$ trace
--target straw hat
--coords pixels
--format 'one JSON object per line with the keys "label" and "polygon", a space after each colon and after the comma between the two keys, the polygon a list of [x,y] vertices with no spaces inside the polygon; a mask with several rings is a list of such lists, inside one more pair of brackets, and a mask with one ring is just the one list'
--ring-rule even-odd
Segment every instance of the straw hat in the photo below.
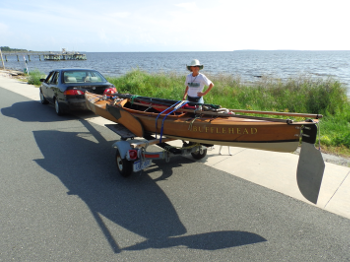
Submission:
{"label": "straw hat", "polygon": [[190,71],[191,71],[190,67],[193,66],[199,66],[200,71],[202,69],[203,69],[204,66],[200,64],[199,60],[195,59],[192,60],[190,65],[186,65],[187,69]]}

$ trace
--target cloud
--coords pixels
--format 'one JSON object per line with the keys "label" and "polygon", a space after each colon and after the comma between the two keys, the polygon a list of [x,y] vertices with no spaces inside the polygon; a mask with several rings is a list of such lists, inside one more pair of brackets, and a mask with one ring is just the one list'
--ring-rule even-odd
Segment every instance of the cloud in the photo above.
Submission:
{"label": "cloud", "polygon": [[4,35],[9,33],[9,28],[6,24],[2,23],[0,23],[0,35]]}
{"label": "cloud", "polygon": [[180,0],[120,1],[100,0],[97,6],[93,0],[63,0],[59,1],[49,0],[45,3],[40,0],[32,0],[31,2],[19,3],[14,2],[0,7],[0,37],[6,41],[6,45],[31,49],[59,50],[63,46],[76,48],[87,51],[114,51],[119,51],[121,45],[124,51],[222,51],[238,49],[311,49],[322,48],[333,49],[340,45],[345,49],[349,49],[350,44],[346,34],[350,18],[346,13],[348,9],[341,5],[339,0],[333,0],[332,6],[322,1],[306,0],[296,0],[292,3],[288,1],[268,0],[263,2],[259,0],[242,1],[222,0],[200,0]]}
{"label": "cloud", "polygon": [[185,3],[175,4],[175,6],[183,8],[187,11],[196,10],[197,8],[197,6],[195,2],[188,2],[190,3]]}
{"label": "cloud", "polygon": [[109,14],[110,17],[119,18],[126,18],[130,16],[132,14],[129,12],[117,12]]}

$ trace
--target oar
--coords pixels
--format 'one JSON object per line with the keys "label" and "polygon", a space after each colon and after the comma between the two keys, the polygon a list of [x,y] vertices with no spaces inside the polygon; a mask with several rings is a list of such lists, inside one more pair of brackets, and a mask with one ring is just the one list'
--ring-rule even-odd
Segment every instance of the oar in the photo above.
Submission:
{"label": "oar", "polygon": [[[195,113],[214,116],[231,117],[243,118],[261,120],[271,121],[278,122],[293,123],[293,120],[289,119],[268,118],[252,116],[243,115],[239,115],[227,113],[222,113],[210,111],[200,110],[188,109],[184,109],[182,108],[178,110],[180,110],[183,112]],[[148,106],[152,106],[152,103],[145,104],[145,103],[134,102],[135,105]],[[317,115],[309,114],[299,114],[298,116],[302,115],[306,117],[314,117]],[[158,105],[157,103],[156,107],[159,108],[167,108],[166,106]],[[254,111],[257,112],[267,112],[265,111]],[[247,110],[245,110],[249,112],[251,111]],[[281,112],[277,112],[275,113],[279,113]],[[297,114],[299,113],[295,113],[293,114]],[[274,113],[276,112],[271,112]]]}
{"label": "oar", "polygon": [[268,111],[247,110],[233,109],[229,109],[229,111],[233,112],[248,113],[259,114],[278,115],[288,116],[301,117],[305,117],[314,118],[319,119],[317,118],[322,118],[323,116],[322,114],[318,114],[300,113],[280,112]]}
{"label": "oar", "polygon": [[[298,117],[314,118],[318,119],[323,117],[323,115],[321,114],[299,113],[281,112],[269,111],[247,110],[235,109],[227,109],[231,112],[244,113],[258,114],[275,115],[289,116]],[[162,103],[162,101],[167,102],[176,102],[175,100],[161,99],[157,98],[145,97],[138,97],[133,95],[129,95],[117,94],[118,97],[125,98],[139,100],[141,100],[149,103],[152,104],[152,102],[162,104],[166,106],[168,104]],[[190,102],[190,104],[194,104],[198,105],[220,107],[219,105],[205,104]],[[195,112],[208,114],[208,111],[195,110],[197,111]],[[193,112],[193,110],[189,110],[189,111],[182,109],[182,111]],[[221,116],[225,115],[220,113]],[[135,104],[138,102],[132,102]],[[159,106],[160,109],[163,106]],[[144,104],[138,104],[141,105],[146,105]],[[229,115],[227,116],[231,116],[233,115]]]}

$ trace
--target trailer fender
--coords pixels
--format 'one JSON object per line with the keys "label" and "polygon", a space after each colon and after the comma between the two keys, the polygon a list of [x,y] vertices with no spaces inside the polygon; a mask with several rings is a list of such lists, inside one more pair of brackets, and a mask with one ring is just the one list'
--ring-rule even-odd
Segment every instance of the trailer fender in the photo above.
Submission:
{"label": "trailer fender", "polygon": [[132,149],[132,148],[128,142],[126,141],[117,141],[119,142],[115,142],[112,146],[113,148],[117,148],[119,152],[121,157],[123,158],[121,159],[125,159],[126,155],[128,151],[128,150]]}

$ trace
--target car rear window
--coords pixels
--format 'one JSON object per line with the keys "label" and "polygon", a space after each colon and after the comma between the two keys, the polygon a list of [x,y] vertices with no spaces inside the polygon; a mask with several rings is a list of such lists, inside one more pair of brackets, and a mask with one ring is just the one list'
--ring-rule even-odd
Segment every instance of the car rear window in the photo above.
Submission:
{"label": "car rear window", "polygon": [[104,83],[107,81],[106,80],[99,72],[95,71],[84,71],[78,70],[80,71],[65,71],[63,75],[65,84],[66,83]]}

